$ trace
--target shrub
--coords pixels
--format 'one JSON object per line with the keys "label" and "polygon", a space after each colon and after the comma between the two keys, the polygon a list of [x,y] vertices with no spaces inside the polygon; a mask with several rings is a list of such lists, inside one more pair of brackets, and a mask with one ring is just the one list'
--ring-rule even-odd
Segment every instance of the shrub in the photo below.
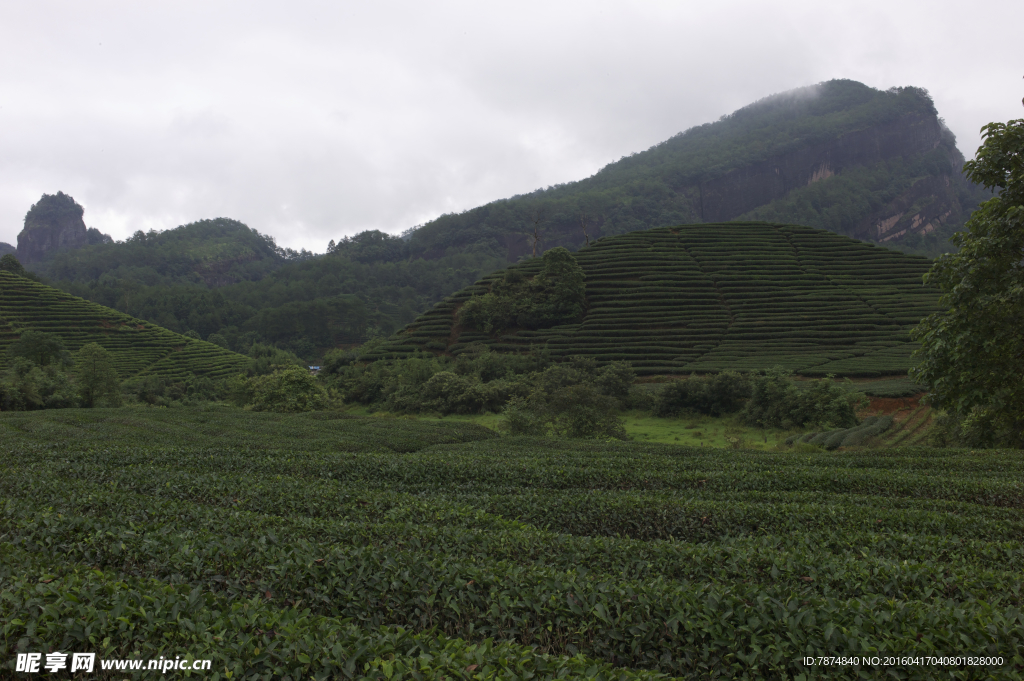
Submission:
{"label": "shrub", "polygon": [[624,441],[627,437],[622,420],[616,414],[619,404],[617,399],[601,393],[594,384],[584,383],[557,390],[547,401],[545,409],[550,416],[551,427],[554,434],[561,437],[578,438],[614,438]]}
{"label": "shrub", "polygon": [[629,362],[621,361],[613,361],[601,369],[596,376],[595,385],[601,393],[624,402],[629,398],[636,377],[636,373]]}
{"label": "shrub", "polygon": [[727,371],[715,375],[702,377],[692,376],[686,380],[673,382],[664,387],[657,398],[654,409],[656,416],[672,416],[687,411],[691,411],[716,416],[737,411],[743,406],[743,402],[751,396],[751,385],[749,379],[737,372]]}
{"label": "shrub", "polygon": [[519,435],[542,436],[546,434],[547,426],[545,419],[534,407],[537,405],[522,397],[512,397],[501,412],[502,416],[501,429],[512,435]]}
{"label": "shrub", "polygon": [[295,366],[287,366],[278,368],[269,375],[253,377],[247,380],[247,387],[252,400],[245,407],[254,411],[301,412],[325,409],[329,402],[327,390],[308,370]]}
{"label": "shrub", "polygon": [[[148,375],[127,381],[122,386],[122,392],[130,398],[138,402],[155,406],[169,406],[173,402],[181,400],[186,395],[186,387],[182,382],[158,375]],[[243,406],[248,400],[246,394],[246,399],[241,400],[238,406]]]}
{"label": "shrub", "polygon": [[824,430],[846,428],[858,425],[855,409],[864,396],[837,385],[830,376],[813,382],[808,389],[801,393],[789,379],[790,372],[781,367],[775,367],[764,372],[753,380],[751,395],[744,410],[744,421],[751,425],[773,428],[786,428],[809,425],[817,426]]}
{"label": "shrub", "polygon": [[75,386],[71,379],[55,365],[40,367],[27,358],[16,356],[10,362],[6,376],[0,383],[0,408],[6,411],[22,411],[38,409],[65,408],[78,406],[78,397]]}

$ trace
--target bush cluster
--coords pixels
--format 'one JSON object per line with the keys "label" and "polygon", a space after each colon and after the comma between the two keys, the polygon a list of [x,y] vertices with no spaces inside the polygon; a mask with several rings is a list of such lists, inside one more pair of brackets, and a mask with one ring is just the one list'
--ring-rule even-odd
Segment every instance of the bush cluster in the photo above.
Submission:
{"label": "bush cluster", "polygon": [[[484,345],[472,345],[455,359],[424,352],[402,360],[380,360],[368,363],[360,363],[361,354],[354,351],[329,353],[322,366],[321,376],[329,387],[336,390],[345,402],[374,406],[382,410],[395,413],[439,412],[443,415],[497,412],[513,396],[525,396],[530,392],[532,377],[552,364],[551,359],[544,353],[507,354],[490,351]],[[371,354],[374,347],[359,349]]]}
{"label": "bush cluster", "polygon": [[849,428],[858,425],[855,409],[864,399],[863,395],[835,383],[832,376],[811,382],[805,390],[801,390],[789,379],[790,371],[777,366],[753,377],[751,395],[744,409],[743,420],[750,425],[766,428],[786,428],[808,426],[815,426],[823,428]]}
{"label": "bush cluster", "polygon": [[728,371],[711,376],[692,376],[686,380],[672,382],[662,389],[657,398],[653,411],[656,416],[675,416],[684,412],[695,412],[716,417],[725,414],[739,411],[751,394],[751,382],[747,377],[736,372]]}
{"label": "bush cluster", "polygon": [[508,269],[503,278],[493,283],[487,293],[469,298],[459,311],[458,318],[462,325],[490,334],[514,328],[539,329],[573,321],[581,318],[586,308],[585,289],[585,275],[573,256],[566,248],[556,247],[543,254],[541,272],[530,280],[515,268]]}
{"label": "bush cluster", "polygon": [[72,356],[57,335],[29,330],[7,348],[7,370],[0,379],[0,409],[7,411],[25,411],[41,409],[105,406],[118,406],[121,402],[118,376],[108,352],[96,343],[87,344]]}
{"label": "bush cluster", "polygon": [[344,402],[362,404],[393,413],[425,413],[456,414],[503,413],[505,428],[512,433],[550,434],[569,437],[626,437],[617,413],[632,400],[635,374],[627,362],[612,362],[600,368],[594,359],[575,357],[556,363],[543,352],[531,352],[519,354],[493,352],[480,343],[470,346],[456,358],[421,353],[407,359],[359,364],[356,353],[334,353],[325,361],[321,373],[330,388],[336,391]]}

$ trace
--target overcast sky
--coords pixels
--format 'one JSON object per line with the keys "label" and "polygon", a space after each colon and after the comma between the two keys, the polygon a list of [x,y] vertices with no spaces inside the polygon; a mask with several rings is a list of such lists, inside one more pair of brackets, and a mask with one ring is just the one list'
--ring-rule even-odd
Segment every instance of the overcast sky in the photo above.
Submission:
{"label": "overcast sky", "polygon": [[203,218],[232,217],[276,238],[280,245],[322,252],[329,240],[371,228],[397,233],[447,212],[457,212],[500,198],[586,177],[610,162],[773,93],[836,78],[851,78],[879,88],[910,84],[928,89],[966,156],[973,156],[981,124],[1023,117],[1024,73],[1024,2],[907,2],[598,2],[301,2],[153,0],[143,2],[0,0],[0,240],[15,244],[26,210],[43,194],[64,190],[85,207],[85,223],[121,239],[138,229],[165,229]]}

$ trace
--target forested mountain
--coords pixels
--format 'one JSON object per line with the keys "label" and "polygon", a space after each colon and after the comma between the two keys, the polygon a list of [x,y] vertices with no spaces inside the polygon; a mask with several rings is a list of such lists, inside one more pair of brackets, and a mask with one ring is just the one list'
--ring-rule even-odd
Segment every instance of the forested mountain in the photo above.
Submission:
{"label": "forested mountain", "polygon": [[[255,341],[272,342],[313,362],[327,349],[394,332],[443,297],[512,262],[562,245],[572,252],[598,238],[662,226],[742,220],[803,224],[918,253],[933,254],[947,248],[946,239],[984,196],[960,174],[963,158],[925,91],[911,87],[879,91],[856,82],[839,80],[772,96],[708,124],[692,128],[648,150],[612,163],[590,178],[499,201],[456,215],[445,215],[398,238],[374,230],[332,242],[324,255],[279,248],[271,238],[230,219],[204,220],[160,233],[139,231],[124,242],[110,243],[93,228],[85,246],[76,222],[76,247],[68,248],[63,233],[48,237],[55,245],[28,268],[63,290],[181,333],[192,331],[242,353]],[[62,211],[78,205],[61,193],[43,199],[26,215],[26,230],[43,234],[32,212],[62,196]]]}
{"label": "forested mountain", "polygon": [[945,239],[959,227],[984,195],[962,176],[963,157],[925,90],[909,87],[880,91],[850,80],[837,80],[768,97],[711,123],[692,128],[650,149],[611,163],[592,177],[486,205],[457,215],[445,215],[415,231],[410,238],[411,252],[428,257],[473,245],[483,245],[505,255],[509,261],[532,253],[538,236],[542,248],[564,246],[573,251],[592,239],[660,226],[749,219],[802,224],[930,255],[949,248]]}
{"label": "forested mountain", "polygon": [[435,301],[505,263],[493,255],[471,251],[429,260],[408,258],[408,246],[402,239],[374,231],[343,240],[322,256],[282,249],[272,239],[236,221],[222,218],[197,222],[160,233],[138,233],[124,242],[96,245],[63,251],[30,268],[60,289],[183,334],[190,331],[243,354],[255,342],[271,342],[314,362],[323,350],[364,340],[369,335],[387,335],[409,322]]}

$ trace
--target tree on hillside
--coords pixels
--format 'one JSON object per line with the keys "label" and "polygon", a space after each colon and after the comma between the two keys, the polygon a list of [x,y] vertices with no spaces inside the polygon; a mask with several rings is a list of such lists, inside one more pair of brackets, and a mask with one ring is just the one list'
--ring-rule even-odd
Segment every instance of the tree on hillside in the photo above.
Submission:
{"label": "tree on hillside", "polygon": [[511,396],[502,412],[502,428],[513,435],[528,435],[543,436],[549,432],[557,437],[578,438],[606,438],[627,439],[623,420],[618,414],[629,395],[635,375],[631,366],[624,362],[613,362],[599,369],[595,359],[577,356],[531,375],[531,391],[529,396]]}
{"label": "tree on hillside", "polygon": [[546,222],[547,218],[546,210],[544,206],[533,205],[527,209],[527,220],[533,228],[529,236],[532,240],[532,257],[537,257],[538,246],[542,240],[542,233],[541,226]]}
{"label": "tree on hillside", "polygon": [[9,272],[16,275],[25,276],[26,272],[22,265],[15,255],[9,253],[0,257],[0,270]]}
{"label": "tree on hillside", "polygon": [[253,377],[247,380],[245,385],[251,401],[244,407],[254,411],[300,412],[326,409],[329,405],[329,397],[326,389],[306,368],[295,366],[285,366],[279,368],[269,375]]}
{"label": "tree on hillside", "polygon": [[108,351],[97,343],[93,342],[82,347],[75,355],[75,372],[79,393],[83,406],[90,408],[102,402],[114,406],[120,403],[120,382]]}
{"label": "tree on hillside", "polygon": [[8,362],[7,370],[0,378],[0,409],[11,411],[74,407],[78,405],[78,399],[73,382],[57,363],[41,367],[25,356],[13,355]]}
{"label": "tree on hillside", "polygon": [[966,231],[955,234],[951,240],[961,251],[938,258],[925,280],[943,290],[942,301],[949,309],[929,316],[915,329],[914,336],[923,346],[914,355],[921,362],[913,373],[914,379],[929,384],[932,405],[947,410],[959,424],[960,435],[968,444],[1024,447],[1024,311],[1024,118],[1002,123],[990,123],[982,128],[984,140],[975,159],[964,164],[964,173],[973,181],[1000,192],[998,196],[983,203],[966,224]]}
{"label": "tree on hillside", "polygon": [[585,274],[571,253],[566,248],[556,247],[543,254],[543,269],[532,279],[527,279],[517,268],[510,268],[502,279],[496,281],[488,293],[470,298],[457,313],[460,323],[488,333],[493,333],[515,327],[534,329],[544,328],[576,320],[584,314],[586,305],[585,292]]}
{"label": "tree on hillside", "polygon": [[50,364],[68,365],[72,363],[71,356],[65,347],[63,341],[56,335],[29,329],[23,332],[18,340],[13,343],[7,348],[8,357],[25,357],[39,366],[46,366]]}

